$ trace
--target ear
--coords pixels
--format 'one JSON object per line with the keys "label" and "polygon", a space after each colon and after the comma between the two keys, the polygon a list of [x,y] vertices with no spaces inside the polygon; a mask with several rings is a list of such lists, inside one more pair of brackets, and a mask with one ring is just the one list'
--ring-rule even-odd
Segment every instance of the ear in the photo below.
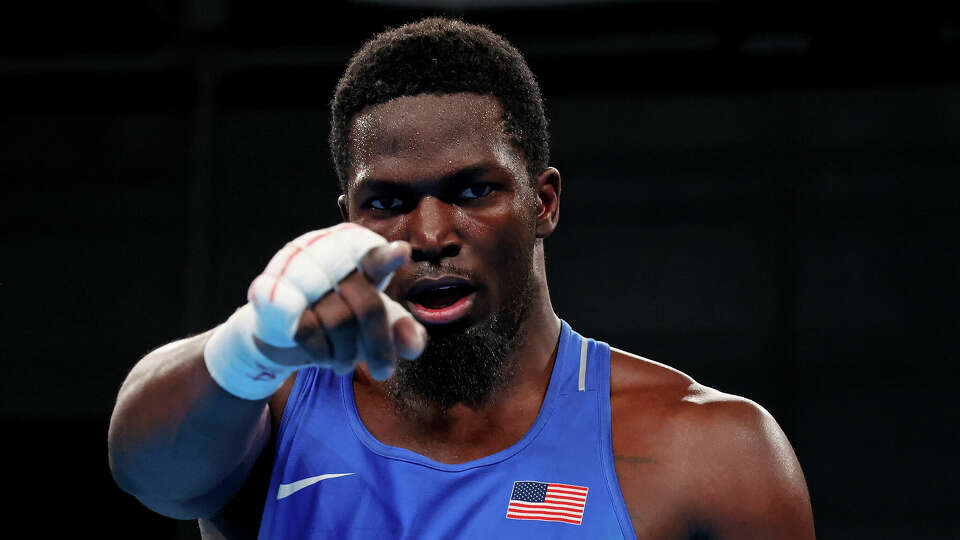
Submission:
{"label": "ear", "polygon": [[349,211],[346,197],[343,193],[338,197],[337,202],[343,222],[349,222]]}
{"label": "ear", "polygon": [[559,171],[555,168],[549,166],[537,177],[535,185],[538,202],[538,211],[536,225],[536,232],[537,238],[546,238],[554,231],[557,226],[559,218],[559,203],[561,191],[561,179]]}

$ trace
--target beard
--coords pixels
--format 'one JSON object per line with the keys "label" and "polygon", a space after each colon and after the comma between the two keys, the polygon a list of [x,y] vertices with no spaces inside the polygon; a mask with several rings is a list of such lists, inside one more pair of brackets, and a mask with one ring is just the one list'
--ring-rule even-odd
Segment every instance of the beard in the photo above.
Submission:
{"label": "beard", "polygon": [[433,330],[423,353],[415,360],[400,360],[392,377],[385,382],[385,390],[400,412],[416,416],[418,412],[430,410],[442,414],[458,403],[474,409],[482,407],[500,390],[506,387],[516,371],[516,361],[511,354],[523,344],[526,336],[526,322],[536,295],[532,267],[529,263],[522,267],[528,268],[506,289],[508,304],[478,324],[465,329]]}

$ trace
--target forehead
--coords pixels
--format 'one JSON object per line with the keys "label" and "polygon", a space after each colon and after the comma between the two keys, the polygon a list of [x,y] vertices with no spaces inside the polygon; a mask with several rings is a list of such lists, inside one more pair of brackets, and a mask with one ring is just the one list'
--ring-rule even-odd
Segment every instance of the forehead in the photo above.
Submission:
{"label": "forehead", "polygon": [[514,149],[504,128],[503,112],[497,98],[467,93],[456,94],[405,96],[364,109],[353,118],[350,128],[350,165],[348,171],[348,192],[361,180],[368,178],[403,180],[440,177],[483,162],[496,164],[522,175],[523,170],[518,151]]}

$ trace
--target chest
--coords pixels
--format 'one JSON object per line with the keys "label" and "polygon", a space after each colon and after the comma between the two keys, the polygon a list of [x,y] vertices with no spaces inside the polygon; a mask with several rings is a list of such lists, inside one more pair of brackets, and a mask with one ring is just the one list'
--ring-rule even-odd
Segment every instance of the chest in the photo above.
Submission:
{"label": "chest", "polygon": [[[617,489],[608,440],[598,422],[599,413],[597,392],[579,392],[573,395],[561,395],[546,406],[524,437],[507,448],[475,460],[457,464],[439,463],[410,449],[387,445],[375,438],[355,416],[336,417],[328,407],[325,413],[298,418],[297,429],[279,442],[261,526],[261,538],[341,538],[620,538],[629,535],[629,524]],[[315,406],[310,411],[325,410]]]}
{"label": "chest", "polygon": [[[603,482],[583,473],[574,475],[518,462],[484,470],[462,471],[452,474],[390,470],[395,467],[355,467],[357,473],[328,473],[322,480],[310,479],[312,485],[301,488],[294,482],[287,483],[283,498],[267,505],[261,527],[262,537],[277,538],[556,538],[620,538],[622,533]],[[569,483],[549,482],[557,477],[569,478]]]}

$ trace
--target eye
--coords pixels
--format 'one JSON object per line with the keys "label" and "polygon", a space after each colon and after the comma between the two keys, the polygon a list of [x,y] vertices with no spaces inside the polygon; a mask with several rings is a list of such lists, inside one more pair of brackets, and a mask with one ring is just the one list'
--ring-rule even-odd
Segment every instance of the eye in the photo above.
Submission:
{"label": "eye", "polygon": [[375,209],[382,210],[388,210],[395,209],[403,205],[403,200],[395,197],[382,197],[373,199],[369,202],[369,206]]}
{"label": "eye", "polygon": [[458,196],[462,199],[475,199],[483,197],[493,191],[493,186],[490,184],[474,184],[464,189]]}

